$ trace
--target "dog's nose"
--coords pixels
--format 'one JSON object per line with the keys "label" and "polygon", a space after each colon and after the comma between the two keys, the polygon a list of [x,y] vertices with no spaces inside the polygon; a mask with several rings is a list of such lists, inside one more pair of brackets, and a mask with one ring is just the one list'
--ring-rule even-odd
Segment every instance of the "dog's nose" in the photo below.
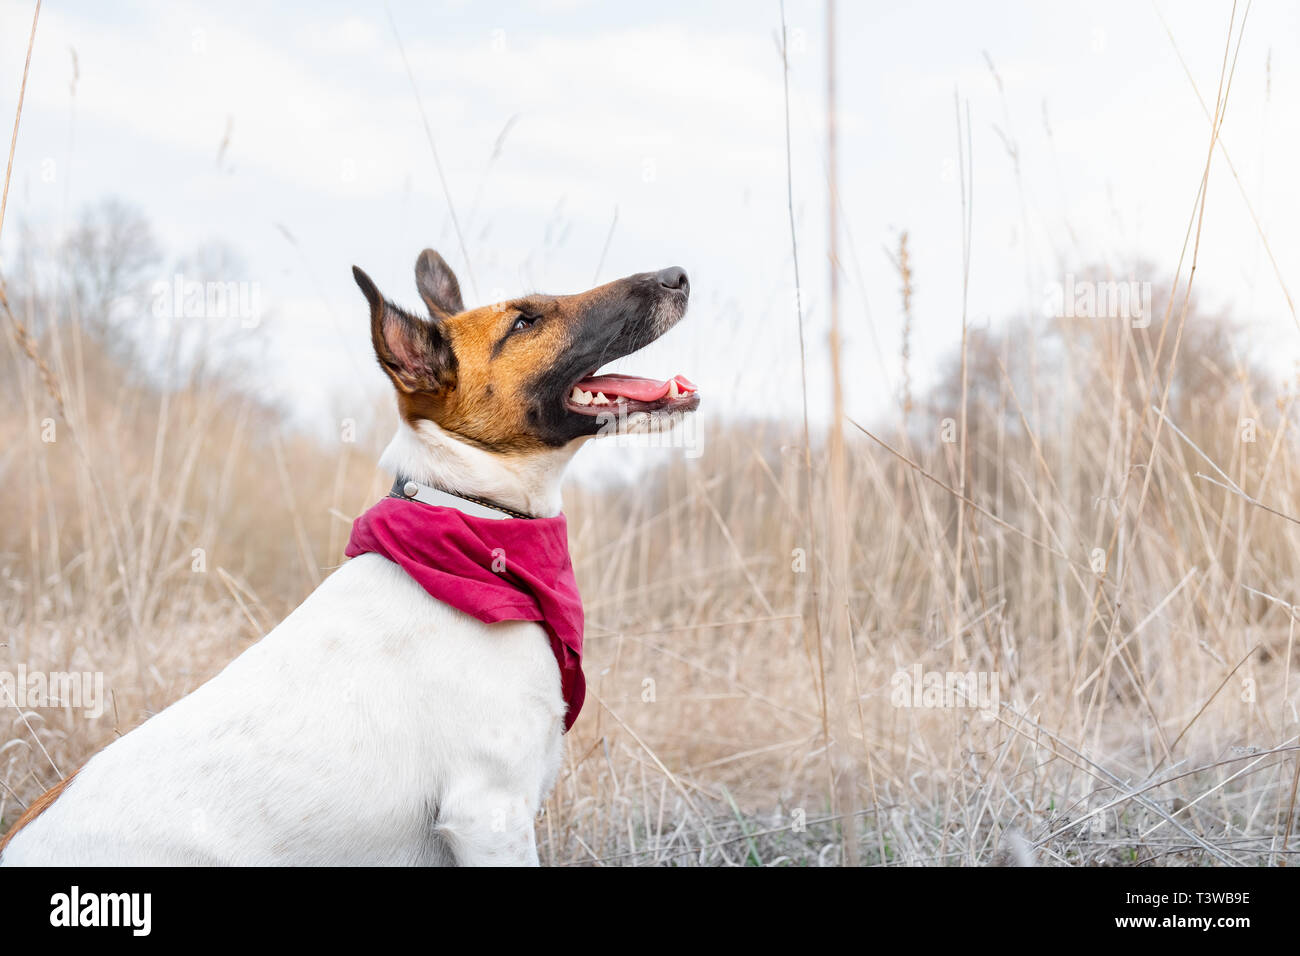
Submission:
{"label": "dog's nose", "polygon": [[680,267],[673,266],[659,271],[656,275],[658,283],[665,288],[675,290],[684,290],[688,288],[689,282],[686,271]]}

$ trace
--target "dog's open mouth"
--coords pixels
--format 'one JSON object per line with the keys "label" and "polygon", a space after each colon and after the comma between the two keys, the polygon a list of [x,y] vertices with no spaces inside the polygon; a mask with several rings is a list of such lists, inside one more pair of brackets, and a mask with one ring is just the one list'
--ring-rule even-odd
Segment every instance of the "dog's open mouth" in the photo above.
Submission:
{"label": "dog's open mouth", "polygon": [[565,398],[565,408],[571,412],[593,416],[611,412],[639,413],[668,413],[693,411],[699,404],[698,388],[681,374],[664,381],[641,377],[613,373],[586,377],[577,382]]}
{"label": "dog's open mouth", "polygon": [[600,288],[601,309],[592,309],[584,327],[574,334],[575,349],[564,379],[561,406],[571,428],[584,435],[631,434],[669,432],[700,404],[699,388],[681,374],[664,380],[617,373],[600,374],[600,365],[631,356],[671,330],[686,314],[690,287],[685,271],[677,266],[654,273],[642,273]]}

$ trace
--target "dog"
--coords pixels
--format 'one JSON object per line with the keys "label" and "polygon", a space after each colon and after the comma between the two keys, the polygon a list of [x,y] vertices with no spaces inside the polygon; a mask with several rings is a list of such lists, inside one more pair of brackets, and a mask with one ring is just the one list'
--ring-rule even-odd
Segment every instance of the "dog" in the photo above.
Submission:
{"label": "dog", "polygon": [[[532,295],[466,311],[454,271],[430,248],[416,259],[416,283],[429,317],[417,317],[384,298],[364,271],[352,270],[369,306],[372,344],[380,366],[394,386],[400,424],[379,465],[397,477],[393,493],[356,521],[345,562],[280,624],[202,686],[115,741],[30,806],[0,844],[0,865],[537,865],[534,821],[559,772],[565,731],[581,702],[581,617],[562,525],[560,486],[565,467],[584,443],[597,435],[648,432],[698,408],[699,392],[683,377],[663,382],[623,375],[598,375],[600,368],[653,342],[682,319],[691,293],[687,274],[678,267],[630,276],[573,296]],[[485,555],[468,554],[500,539],[510,543]],[[533,555],[532,544],[561,554]]]}

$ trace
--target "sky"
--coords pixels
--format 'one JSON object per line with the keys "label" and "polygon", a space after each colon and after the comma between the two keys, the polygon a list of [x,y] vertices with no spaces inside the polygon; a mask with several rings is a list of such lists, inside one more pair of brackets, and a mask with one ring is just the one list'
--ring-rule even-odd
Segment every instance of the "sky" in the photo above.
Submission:
{"label": "sky", "polygon": [[[135,205],[151,222],[166,256],[157,280],[171,281],[171,262],[212,240],[238,251],[241,273],[223,278],[256,285],[260,306],[257,384],[308,426],[326,428],[382,395],[386,385],[370,354],[366,308],[349,269],[360,264],[395,302],[417,305],[412,266],[421,248],[436,247],[458,271],[468,306],[535,291],[567,294],[628,274],[681,264],[692,278],[689,316],[659,343],[608,370],[690,378],[702,388],[702,415],[798,415],[799,344],[788,193],[792,193],[813,418],[824,422],[829,405],[825,4],[791,0],[784,5],[789,47],[790,161],[787,165],[779,2],[609,3],[557,0],[505,3],[50,3],[41,12],[0,254],[0,270],[17,260],[21,223],[54,236],[87,204],[112,195]],[[890,253],[907,231],[915,280],[912,374],[919,387],[932,384],[961,335],[963,292],[961,116],[969,115],[971,256],[966,311],[975,328],[1040,311],[1046,289],[1088,263],[1150,261],[1156,281],[1174,272],[1209,149],[1210,126],[1195,88],[1213,108],[1233,5],[1227,2],[1101,3],[842,3],[837,8],[839,178],[846,409],[857,418],[889,416],[900,389],[900,281]],[[1259,0],[1249,8],[1222,135],[1237,176],[1214,156],[1196,279],[1200,295],[1247,322],[1250,344],[1281,373],[1293,372],[1300,334],[1249,211],[1253,207],[1286,284],[1300,291],[1300,6]],[[33,2],[0,0],[0,119],[7,131],[17,100]]]}

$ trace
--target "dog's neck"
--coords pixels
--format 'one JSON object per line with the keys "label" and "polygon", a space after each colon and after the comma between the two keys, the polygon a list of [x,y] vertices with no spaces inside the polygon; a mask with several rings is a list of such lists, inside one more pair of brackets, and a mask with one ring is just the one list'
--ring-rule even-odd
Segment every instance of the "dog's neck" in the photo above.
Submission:
{"label": "dog's neck", "polygon": [[469,495],[536,517],[553,517],[561,512],[561,485],[564,469],[586,439],[579,439],[559,448],[507,455],[490,452],[456,437],[428,420],[421,420],[415,428],[403,420],[380,460],[380,467],[393,474],[455,494]]}

